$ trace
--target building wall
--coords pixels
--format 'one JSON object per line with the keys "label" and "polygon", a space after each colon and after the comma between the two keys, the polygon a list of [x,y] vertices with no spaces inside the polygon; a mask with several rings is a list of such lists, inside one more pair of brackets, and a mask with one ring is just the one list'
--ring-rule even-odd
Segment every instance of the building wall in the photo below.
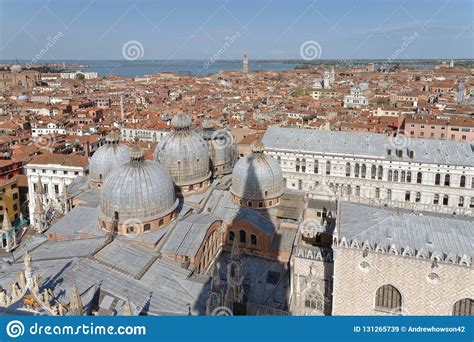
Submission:
{"label": "building wall", "polygon": [[18,185],[17,180],[2,182],[0,186],[0,222],[3,222],[3,218],[4,210],[6,209],[9,215],[10,219],[12,223],[20,216],[20,209],[21,211],[20,203],[20,199]]}
{"label": "building wall", "polygon": [[[379,287],[389,284],[398,289],[402,297],[402,315],[451,315],[453,306],[456,301],[465,298],[474,298],[474,270],[472,266],[464,266],[442,262],[438,262],[438,266],[433,268],[431,260],[408,257],[371,251],[364,259],[362,249],[336,247],[334,254],[334,281],[333,304],[333,315],[383,315],[388,313],[375,310],[375,294]],[[440,278],[434,281],[427,277],[433,273]],[[364,268],[360,267],[363,261],[367,262],[370,267]]]}
{"label": "building wall", "polygon": [[429,139],[447,140],[464,141],[474,141],[474,128],[468,127],[461,127],[446,125],[427,124],[413,123],[408,122],[405,125],[404,135],[414,138]]}
{"label": "building wall", "polygon": [[[35,207],[35,193],[34,189],[40,178],[43,186],[47,186],[47,192],[45,192],[45,197],[47,201],[55,199],[63,194],[64,190],[63,185],[67,186],[77,177],[86,175],[87,168],[53,164],[43,165],[29,164],[25,167],[28,181],[29,214],[31,218]],[[59,192],[56,194],[56,186]]]}
{"label": "building wall", "polygon": [[160,130],[152,130],[129,128],[121,128],[121,136],[123,140],[128,141],[134,141],[137,137],[139,141],[154,142],[159,142],[170,133],[170,131]]}
{"label": "building wall", "polygon": [[[287,188],[305,191],[309,193],[309,198],[324,199],[334,199],[337,194],[347,201],[393,207],[448,213],[453,213],[474,216],[474,168],[454,165],[442,165],[400,161],[395,158],[384,160],[366,157],[360,158],[349,155],[341,155],[335,156],[301,152],[292,152],[275,150],[267,148],[266,153],[278,160],[282,169]],[[411,181],[401,182],[401,172],[411,172]],[[371,169],[373,165],[377,168],[376,179],[372,179]],[[444,185],[445,176],[449,174],[450,179],[449,186]],[[465,176],[465,187],[460,187],[461,176]],[[366,175],[362,177],[362,164],[366,164]],[[435,184],[436,174],[440,174],[440,185]],[[422,175],[421,183],[417,183],[417,175],[420,171]],[[355,177],[356,164],[359,164],[359,177]],[[346,176],[347,162],[350,166],[350,176]],[[443,204],[444,195],[448,195],[448,205]],[[382,169],[382,176],[379,180],[378,171],[380,165]],[[394,180],[394,171],[398,171],[398,181]],[[327,162],[330,162],[329,175],[326,171]],[[389,170],[392,170],[392,181],[389,181]],[[437,205],[435,203],[436,195],[440,197]],[[297,169],[297,157],[300,161],[300,167]],[[409,200],[405,200],[408,191],[410,195]],[[356,192],[358,186],[360,189],[359,196]],[[464,204],[460,206],[461,196]],[[318,166],[315,171],[315,160]],[[351,190],[350,196],[348,192],[349,186]],[[419,200],[416,193],[420,195]]]}
{"label": "building wall", "polygon": [[[332,289],[332,284],[333,266],[332,262],[328,262],[316,260],[316,255],[309,257],[306,254],[304,258],[293,255],[291,259],[291,288],[290,311],[292,315],[327,315],[331,314]],[[316,291],[322,295],[322,310],[308,308],[305,304],[306,297],[309,291]]]}

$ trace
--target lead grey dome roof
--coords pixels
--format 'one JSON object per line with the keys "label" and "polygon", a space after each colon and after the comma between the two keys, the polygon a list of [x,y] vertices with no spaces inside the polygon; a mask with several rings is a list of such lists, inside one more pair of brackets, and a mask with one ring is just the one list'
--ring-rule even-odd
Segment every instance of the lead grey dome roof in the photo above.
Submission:
{"label": "lead grey dome roof", "polygon": [[203,123],[202,139],[203,138],[207,144],[211,161],[214,167],[226,164],[231,163],[234,155],[234,142],[233,137],[230,131],[225,129],[214,129],[208,120]]}
{"label": "lead grey dome roof", "polygon": [[119,223],[129,220],[141,222],[145,223],[165,216],[175,210],[178,205],[178,200],[175,194],[174,185],[171,178],[161,166],[154,162],[144,160],[142,151],[137,147],[132,151],[130,161],[109,174],[102,188],[99,214],[101,219],[111,221],[114,217],[114,213],[118,211],[119,217]]}
{"label": "lead grey dome roof", "polygon": [[90,178],[95,181],[104,181],[110,172],[120,166],[126,163],[130,160],[130,148],[119,143],[119,135],[109,134],[106,139],[106,144],[100,147],[93,155],[90,160],[89,166]]}
{"label": "lead grey dome roof", "polygon": [[263,144],[257,143],[253,148],[252,152],[239,160],[234,167],[232,175],[232,182],[231,191],[235,196],[246,199],[253,200],[273,199],[282,195],[284,191],[284,182],[281,168],[277,161],[271,157],[263,153]]}
{"label": "lead grey dome roof", "polygon": [[[163,142],[157,146],[154,155],[154,160],[164,167],[172,178],[177,186],[196,184],[204,181],[210,177],[209,157],[209,153],[207,145],[199,135],[188,128],[184,122],[189,122],[183,117],[182,117],[183,125],[178,126],[182,128],[176,130],[163,139]],[[188,116],[183,113],[181,116]]]}

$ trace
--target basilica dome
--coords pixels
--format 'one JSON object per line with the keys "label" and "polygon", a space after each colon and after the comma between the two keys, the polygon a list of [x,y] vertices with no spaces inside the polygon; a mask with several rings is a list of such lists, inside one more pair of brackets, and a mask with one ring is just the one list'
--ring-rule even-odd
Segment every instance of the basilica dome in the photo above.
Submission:
{"label": "basilica dome", "polygon": [[262,143],[256,142],[252,148],[252,152],[239,160],[234,167],[232,175],[232,183],[231,190],[235,201],[244,206],[255,207],[257,208],[273,206],[279,203],[280,198],[284,192],[284,182],[281,168],[277,161],[271,157],[263,153],[264,148]]}
{"label": "basilica dome", "polygon": [[112,228],[114,219],[118,219],[118,233],[125,234],[137,234],[158,228],[170,222],[175,216],[175,211],[178,204],[172,179],[161,166],[154,162],[145,160],[143,152],[137,145],[131,153],[130,161],[109,174],[103,186],[101,193],[99,220],[101,226],[108,231]]}
{"label": "basilica dome", "polygon": [[13,64],[10,68],[11,72],[18,73],[20,73],[22,70],[22,66],[19,64]]}
{"label": "basilica dome", "polygon": [[106,144],[100,147],[93,155],[90,160],[89,166],[90,180],[91,187],[101,187],[103,182],[111,171],[124,164],[130,160],[130,148],[124,145],[119,143],[119,136],[113,133],[106,136]]}
{"label": "basilica dome", "polygon": [[171,123],[174,129],[156,148],[154,156],[154,160],[166,169],[181,193],[184,194],[199,191],[205,188],[209,185],[210,172],[209,159],[209,153],[207,145],[201,137],[195,132],[191,130],[192,120],[187,114],[177,114],[172,118]]}
{"label": "basilica dome", "polygon": [[17,101],[20,102],[29,102],[30,98],[29,99],[28,95],[23,94],[19,96],[18,95]]}
{"label": "basilica dome", "polygon": [[225,129],[215,129],[209,120],[204,120],[203,125],[202,137],[207,144],[209,150],[211,167],[215,176],[229,173],[232,171],[232,166],[234,155],[234,140],[231,132]]}

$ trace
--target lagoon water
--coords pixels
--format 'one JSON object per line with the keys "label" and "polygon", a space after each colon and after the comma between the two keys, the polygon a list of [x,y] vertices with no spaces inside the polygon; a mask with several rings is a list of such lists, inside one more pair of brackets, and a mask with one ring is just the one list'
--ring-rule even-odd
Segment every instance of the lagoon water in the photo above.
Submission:
{"label": "lagoon water", "polygon": [[[218,61],[214,63],[209,63],[209,61],[189,60],[140,60],[136,61],[116,60],[83,60],[79,61],[67,60],[62,61],[42,61],[42,63],[60,63],[64,62],[69,70],[93,71],[96,72],[101,76],[107,76],[114,75],[126,77],[131,77],[140,76],[162,72],[173,72],[186,74],[190,74],[194,76],[204,76],[217,73],[222,70],[242,70],[242,61],[238,60]],[[296,64],[284,61],[250,61],[249,66],[249,71],[264,70],[293,70]],[[79,65],[77,66],[67,66],[69,64]]]}

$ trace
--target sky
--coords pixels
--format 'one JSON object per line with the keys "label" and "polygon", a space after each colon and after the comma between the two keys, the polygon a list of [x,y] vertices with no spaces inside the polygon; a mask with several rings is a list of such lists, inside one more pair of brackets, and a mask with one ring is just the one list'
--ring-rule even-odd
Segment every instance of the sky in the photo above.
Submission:
{"label": "sky", "polygon": [[394,59],[413,58],[441,59],[474,58],[474,2],[470,0],[404,0],[236,0],[232,1],[206,0],[176,0],[170,1],[130,0],[0,0],[0,59],[74,60],[111,59],[175,60],[240,59],[246,50],[250,59]]}

